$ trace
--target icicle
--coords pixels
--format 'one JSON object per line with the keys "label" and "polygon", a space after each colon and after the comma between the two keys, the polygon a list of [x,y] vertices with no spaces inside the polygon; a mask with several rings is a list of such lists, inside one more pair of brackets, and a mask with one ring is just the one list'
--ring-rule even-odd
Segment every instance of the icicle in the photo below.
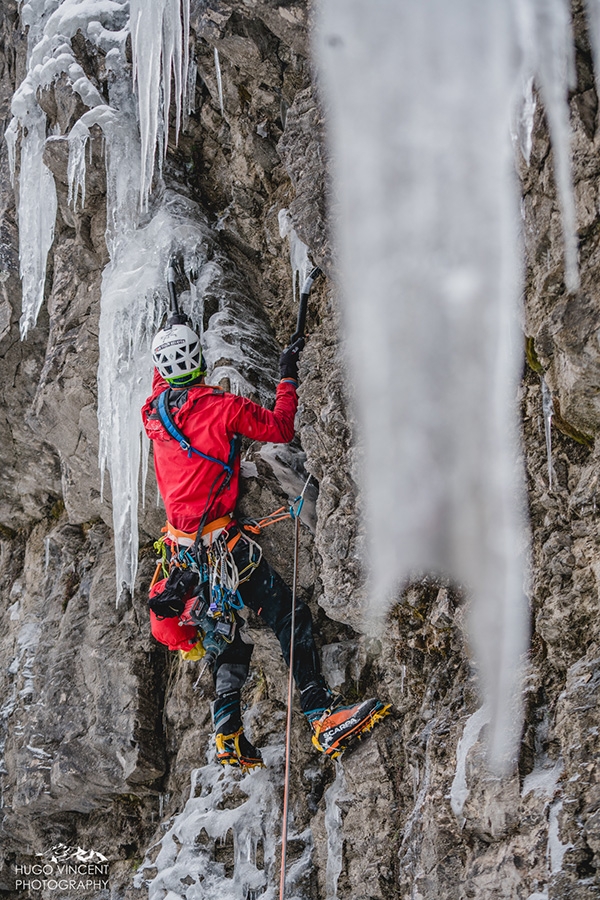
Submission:
{"label": "icicle", "polygon": [[[37,101],[39,89],[49,86],[61,74],[66,74],[72,84],[73,91],[80,95],[87,106],[99,108],[105,100],[87,78],[82,68],[74,58],[70,40],[76,32],[80,31],[95,39],[106,54],[107,68],[112,53],[120,50],[124,58],[126,33],[117,26],[125,24],[126,0],[109,0],[102,4],[60,2],[60,0],[31,0],[21,8],[21,23],[28,28],[28,72],[15,92],[11,106],[13,117],[5,135],[9,150],[9,164],[13,177],[15,168],[15,147],[19,126],[21,130],[21,161],[19,181],[19,215],[20,263],[23,293],[23,308],[20,326],[23,339],[36,321],[43,298],[46,273],[46,258],[53,239],[56,210],[56,193],[52,174],[42,162],[46,137],[46,118]],[[71,169],[69,173],[71,196],[75,193],[75,203],[80,188],[84,192],[85,178],[85,158],[77,155],[76,132],[70,147]],[[108,30],[104,25],[112,26],[118,30]]]}
{"label": "icicle", "polygon": [[221,115],[224,116],[224,107],[223,92],[222,77],[218,50],[215,46],[214,51],[214,56],[216,76],[218,92],[219,103],[220,107]]}
{"label": "icicle", "polygon": [[586,0],[585,4],[588,22],[589,37],[593,52],[594,66],[597,93],[600,97],[600,0]]}
{"label": "icicle", "polygon": [[43,301],[46,276],[47,255],[53,241],[57,207],[56,191],[53,176],[42,161],[46,135],[46,115],[38,108],[32,106],[27,115],[27,131],[21,135],[21,163],[19,181],[19,239],[20,273],[22,284],[22,313],[20,321],[20,332],[22,341],[26,338],[30,328],[35,325]]}
{"label": "icicle", "polygon": [[516,118],[513,135],[513,143],[517,145],[527,165],[529,166],[532,146],[532,137],[534,118],[536,107],[536,101],[533,89],[533,77],[531,76],[524,82],[522,93],[517,103],[516,110]]}
{"label": "icicle", "polygon": [[[177,144],[181,121],[181,105],[184,88],[184,83],[182,79],[182,30],[179,0],[167,0],[166,8],[167,14],[163,20],[162,71],[162,89],[163,107],[162,122],[164,130],[164,137],[163,158],[166,157],[168,146],[169,116],[171,97],[171,75],[173,71],[176,102],[176,115],[175,138]],[[187,50],[188,41],[186,36],[185,45]]]}
{"label": "icicle", "polygon": [[293,299],[295,303],[299,297],[300,290],[312,267],[309,257],[309,248],[301,241],[292,225],[289,212],[285,207],[279,211],[278,216],[280,235],[283,238],[287,237],[289,242],[290,261],[292,272]]}
{"label": "icicle", "polygon": [[196,105],[196,93],[197,63],[194,51],[189,58],[186,83],[185,100],[183,107],[182,122],[182,129],[185,133],[187,129],[189,121],[189,116],[195,112]]}
{"label": "icicle", "polygon": [[[329,117],[336,236],[348,336],[349,374],[357,373],[352,388],[365,446],[364,481],[370,538],[372,616],[381,621],[400,581],[423,571],[443,573],[469,585],[473,595],[470,631],[484,692],[491,708],[490,757],[499,770],[510,763],[516,740],[509,723],[520,718],[511,698],[520,696],[520,659],[527,642],[527,609],[523,592],[524,503],[521,472],[515,466],[519,422],[514,400],[521,367],[518,313],[522,285],[517,192],[509,131],[519,56],[510,4],[465,0],[398,3],[393,0],[323,0],[316,32],[316,50]],[[356,360],[372,361],[357,368]]]}
{"label": "icicle", "polygon": [[456,769],[450,792],[450,799],[451,807],[461,826],[464,824],[463,809],[469,794],[469,789],[467,785],[467,769],[466,765],[468,753],[478,740],[482,729],[491,720],[489,711],[484,705],[471,715],[466,722],[461,737],[458,742],[456,753]]}
{"label": "icicle", "polygon": [[[142,455],[140,409],[148,393],[152,364],[150,352],[151,340],[159,325],[161,310],[156,302],[150,303],[159,280],[158,268],[160,261],[149,241],[149,234],[143,230],[131,234],[130,242],[121,244],[119,255],[103,272],[99,342],[100,356],[98,375],[98,411],[100,438],[100,469],[109,471],[113,498],[113,521],[116,559],[117,599],[123,585],[129,588],[133,585],[137,569],[138,499],[138,476]],[[152,239],[157,239],[153,230]]]}
{"label": "icicle", "polygon": [[[529,21],[521,31],[522,51],[534,67],[534,72],[539,84],[550,131],[554,160],[554,170],[561,211],[565,261],[565,284],[570,293],[578,289],[579,283],[577,252],[576,213],[571,171],[570,141],[571,137],[569,118],[568,92],[576,86],[575,59],[569,0],[529,0],[523,6],[522,15],[528,15]],[[522,6],[517,0],[516,8]]]}
{"label": "icicle", "polygon": [[68,177],[68,204],[72,203],[75,210],[79,193],[81,191],[81,207],[83,210],[85,203],[86,156],[85,152],[90,134],[89,129],[79,120],[73,127],[69,135],[69,156],[67,173]]}
{"label": "icicle", "polygon": [[551,432],[553,415],[554,411],[552,395],[543,376],[541,376],[542,401],[544,424],[546,445],[548,473],[549,490],[552,491],[553,484],[552,455],[552,436]]}
{"label": "icicle", "polygon": [[162,21],[163,5],[159,2],[145,5],[139,0],[131,0],[130,4],[134,83],[137,89],[140,125],[142,175],[140,189],[140,203],[146,209],[152,180],[158,126],[160,71],[160,44],[162,33]]}
{"label": "icicle", "polygon": [[561,871],[564,857],[567,851],[573,849],[574,845],[571,843],[563,844],[560,838],[559,818],[563,805],[563,799],[559,798],[551,804],[548,819],[548,834],[547,857],[550,874],[553,875]]}
{"label": "icicle", "polygon": [[18,119],[13,117],[5,132],[5,140],[7,144],[10,178],[11,186],[15,187],[14,185],[16,158],[16,143],[18,135]]}
{"label": "icicle", "polygon": [[[167,150],[169,113],[171,94],[171,75],[174,77],[176,109],[176,141],[179,133],[184,85],[182,74],[183,65],[187,76],[189,31],[189,0],[162,0],[149,4],[142,0],[131,0],[130,5],[134,84],[137,90],[141,141],[141,158],[142,174],[140,190],[140,205],[146,210],[152,183],[160,115],[164,123],[164,136],[163,153]],[[163,81],[163,107],[160,111],[161,83],[161,70]]]}

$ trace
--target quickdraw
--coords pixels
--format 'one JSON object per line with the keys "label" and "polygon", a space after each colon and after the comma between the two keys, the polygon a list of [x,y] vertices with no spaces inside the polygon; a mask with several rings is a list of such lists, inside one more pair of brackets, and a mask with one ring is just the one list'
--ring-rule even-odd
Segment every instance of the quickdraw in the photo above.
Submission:
{"label": "quickdraw", "polygon": [[238,610],[244,606],[239,590],[239,586],[249,580],[253,572],[258,566],[262,558],[262,547],[245,534],[243,538],[248,545],[249,560],[242,570],[238,570],[230,545],[225,536],[227,532],[222,532],[206,549],[209,578],[209,591],[211,599],[210,610],[213,615],[218,615],[220,611],[229,609]]}
{"label": "quickdraw", "polygon": [[304,494],[312,476],[309,476],[305,484],[301,494],[292,501],[289,507],[282,506],[262,519],[258,520],[247,518],[243,519],[240,524],[245,532],[249,532],[256,535],[260,534],[264,528],[282,521],[289,519],[293,520],[299,517],[304,503]]}

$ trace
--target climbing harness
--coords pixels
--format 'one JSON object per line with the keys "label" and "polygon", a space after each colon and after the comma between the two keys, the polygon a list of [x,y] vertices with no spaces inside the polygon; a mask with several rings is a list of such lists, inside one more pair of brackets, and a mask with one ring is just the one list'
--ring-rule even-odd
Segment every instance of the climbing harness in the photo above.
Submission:
{"label": "climbing harness", "polygon": [[[252,538],[242,534],[236,527],[236,533],[230,536],[229,531],[233,523],[231,515],[210,522],[196,533],[188,533],[177,530],[168,521],[163,530],[163,535],[154,545],[160,556],[151,589],[150,607],[158,618],[178,616],[180,625],[192,625],[198,628],[199,641],[192,650],[182,651],[187,659],[205,659],[200,677],[213,660],[234,640],[237,623],[236,614],[244,607],[238,587],[248,580],[262,558],[262,548]],[[242,538],[248,546],[248,563],[239,571],[232,552]],[[162,590],[158,590],[161,573],[163,577]]]}
{"label": "climbing harness", "polygon": [[300,495],[290,506],[289,513],[294,522],[294,548],[293,571],[291,615],[291,626],[286,725],[285,762],[282,833],[281,869],[280,876],[280,900],[284,900],[285,892],[286,858],[287,844],[289,793],[289,786],[291,762],[291,737],[293,686],[294,647],[296,603],[298,572],[299,542],[299,530],[300,514],[304,501],[304,495],[312,476],[309,475]]}

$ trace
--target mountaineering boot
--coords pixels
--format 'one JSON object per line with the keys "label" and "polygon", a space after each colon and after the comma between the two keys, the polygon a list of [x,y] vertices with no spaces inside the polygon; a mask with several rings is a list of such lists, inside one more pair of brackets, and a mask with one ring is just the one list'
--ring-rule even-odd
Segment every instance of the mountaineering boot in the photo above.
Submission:
{"label": "mountaineering boot", "polygon": [[213,704],[213,717],[217,755],[217,760],[223,765],[229,765],[242,768],[262,767],[264,765],[260,751],[251,744],[245,736],[241,720],[240,703],[240,691],[231,691],[217,696]]}
{"label": "mountaineering boot", "polygon": [[316,710],[305,713],[313,731],[312,741],[315,747],[331,758],[336,758],[353,742],[372,729],[375,724],[389,713],[392,704],[384,704],[375,697],[353,705],[343,706],[341,698],[336,698],[336,703],[326,710]]}
{"label": "mountaineering boot", "polygon": [[227,735],[220,733],[216,734],[217,759],[223,765],[228,765],[247,769],[264,766],[260,751],[251,744],[245,736],[242,727],[234,733]]}

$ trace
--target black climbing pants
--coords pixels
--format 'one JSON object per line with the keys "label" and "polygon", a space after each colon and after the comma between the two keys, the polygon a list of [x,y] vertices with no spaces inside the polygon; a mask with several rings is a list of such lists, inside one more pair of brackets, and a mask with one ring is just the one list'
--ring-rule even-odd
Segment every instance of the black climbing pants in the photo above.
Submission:
{"label": "black climbing pants", "polygon": [[[241,584],[239,589],[244,605],[257,614],[274,632],[279,641],[284,659],[289,666],[291,632],[292,592],[285,582],[263,557],[260,563],[247,582]],[[319,660],[313,637],[312,616],[308,604],[296,599],[293,677],[301,695],[301,703],[303,711],[327,706],[331,696],[321,675]],[[253,645],[248,639],[244,640],[244,630],[238,627],[233,641],[216,659],[213,672],[217,695],[241,688],[248,674]],[[239,571],[248,564],[249,546],[243,535],[232,552]]]}

